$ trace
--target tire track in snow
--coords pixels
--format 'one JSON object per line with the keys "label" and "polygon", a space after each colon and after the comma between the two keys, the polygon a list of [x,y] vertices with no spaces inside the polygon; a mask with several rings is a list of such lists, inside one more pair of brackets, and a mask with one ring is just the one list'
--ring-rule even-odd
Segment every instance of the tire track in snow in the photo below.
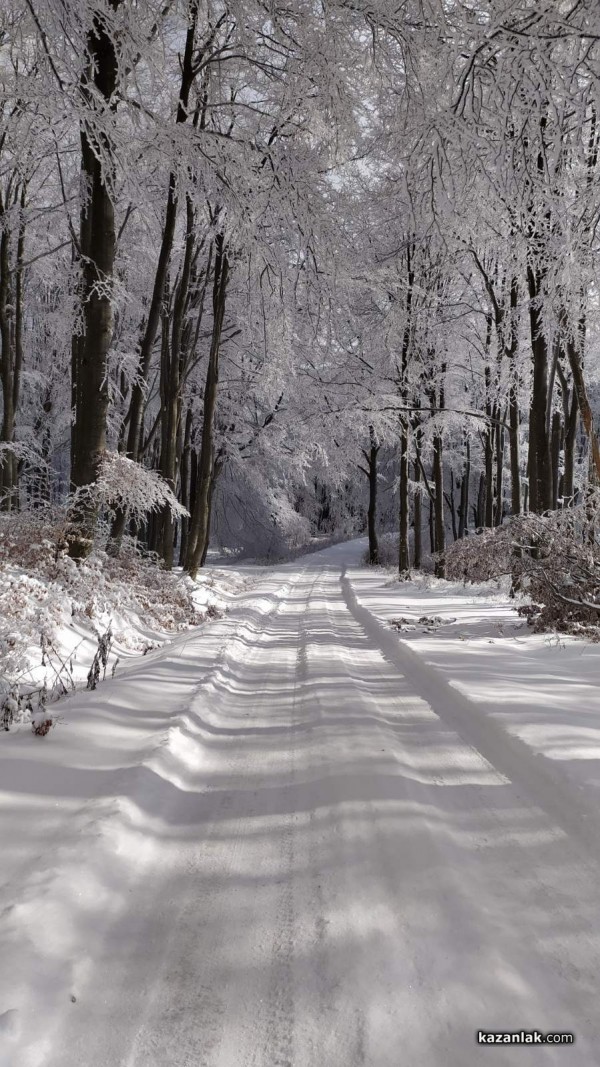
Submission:
{"label": "tire track in snow", "polygon": [[[423,906],[436,906],[443,921],[434,944],[414,936],[419,931],[419,917],[410,898],[399,902],[400,911],[410,916],[402,938],[415,965],[419,996],[425,1006],[434,996],[437,1007],[432,1022],[438,1031],[435,1040],[431,1032],[433,1061],[459,1067],[471,1062],[456,1035],[463,1009],[475,1028],[475,1012],[460,1001],[460,981],[453,990],[454,974],[470,973],[469,998],[484,1024],[499,1010],[519,1024],[519,996],[524,1006],[522,1015],[544,1029],[576,1029],[576,1047],[568,1054],[573,1063],[592,1064],[595,1027],[593,1017],[596,983],[594,944],[597,928],[594,886],[598,875],[590,862],[580,863],[581,848],[571,849],[571,841],[554,828],[558,818],[546,825],[546,845],[533,849],[515,839],[507,849],[506,804],[474,784],[473,809],[486,815],[483,823],[472,825],[470,850],[463,853],[429,821],[427,809],[420,820],[419,849],[436,855],[437,884],[429,902],[427,889],[423,894]],[[468,728],[471,718],[483,713],[473,704],[461,709],[461,695],[391,633],[358,602],[344,568],[340,582],[349,614],[360,628],[366,646],[379,651],[403,683],[426,700],[442,731],[449,726],[456,735],[456,748],[463,739],[489,769],[490,781],[500,771],[515,814],[524,809],[519,787],[537,802],[539,827],[545,807],[516,776],[514,764],[495,758],[498,749],[477,744]],[[500,1064],[512,1067],[528,1052],[507,1049],[497,1053]],[[565,1050],[544,1048],[544,1064],[562,1064]],[[504,847],[500,863],[492,850],[478,851],[489,836]],[[447,794],[442,802],[445,819],[451,818],[453,797]],[[518,770],[522,775],[533,755],[528,751]],[[432,788],[446,784],[443,777],[432,779]],[[382,849],[381,872],[389,858]],[[484,959],[489,966],[477,977]],[[535,811],[526,800],[532,818]]]}
{"label": "tire track in snow", "polygon": [[[225,898],[232,893],[230,882],[244,844],[244,828],[258,810],[252,805],[239,812],[235,797],[235,782],[232,778],[231,789],[221,792],[219,803],[206,827],[206,835],[187,859],[187,877],[198,884],[199,902],[187,900],[178,917],[171,920],[173,933],[162,974],[155,983],[153,996],[138,1034],[128,1067],[164,1067],[207,1067],[220,1060],[220,1049],[228,1019],[228,994],[227,979],[217,984],[202,980],[202,974],[211,975],[217,972],[229,931],[219,919]],[[261,617],[262,626],[257,627],[244,623],[222,648],[218,663],[194,690],[188,711],[193,721],[195,703],[199,702],[201,714],[212,700],[218,716],[220,684],[226,684],[231,666],[248,667],[260,657],[266,637],[266,622],[273,624],[302,576],[302,572],[283,582],[277,590],[277,604]],[[278,910],[274,948],[276,981],[269,1024],[274,1047],[283,1058],[291,1047],[293,1000],[291,992],[290,962],[293,939],[293,906],[288,893],[284,893]],[[224,819],[229,820],[231,843],[228,848],[214,838]],[[291,868],[293,864],[293,839],[288,834],[283,852]],[[291,1056],[273,1061],[284,1067],[291,1067]],[[189,930],[189,936],[182,945],[178,928]],[[201,946],[201,962],[194,961],[195,945]],[[214,875],[206,889],[206,875]],[[179,1003],[181,1010],[173,1011],[173,1003]],[[174,990],[181,990],[180,997],[174,996]]]}
{"label": "tire track in snow", "polygon": [[[154,796],[151,774],[143,770],[130,799],[141,801],[139,833],[157,837],[157,848],[117,923],[112,922],[105,952],[93,961],[88,987],[72,1009],[79,1021],[66,1025],[43,1067],[389,1067],[401,1062],[460,1067],[479,1061],[470,1020],[496,1002],[534,1025],[557,1010],[583,1027],[569,1058],[579,1065],[592,1063],[583,1030],[589,966],[577,975],[579,928],[567,916],[573,900],[566,892],[561,915],[550,883],[546,902],[536,893],[557,853],[551,841],[533,873],[527,871],[527,846],[496,840],[496,857],[474,849],[488,832],[499,797],[487,795],[485,819],[479,819],[476,784],[468,795],[448,788],[461,756],[497,766],[485,720],[482,725],[486,752],[472,735],[482,714],[362,608],[338,562],[324,568],[316,561],[274,575],[262,608],[247,601],[230,613],[219,652],[199,683],[187,686],[185,702],[174,709],[166,742],[154,751],[153,766],[171,779]],[[500,783],[500,816],[522,807],[512,786]],[[493,1055],[501,1067],[533,1062],[524,1048]],[[562,986],[542,972],[551,950],[566,969]],[[591,911],[581,892],[574,910],[587,938]],[[543,1064],[562,1064],[565,1050],[544,1049]],[[450,730],[459,759],[452,764],[443,747]],[[446,762],[437,778],[434,756],[441,748]],[[564,951],[552,928],[557,919],[562,928]],[[515,891],[516,910],[503,907]],[[407,729],[395,730],[405,713]]]}
{"label": "tire track in snow", "polygon": [[[256,1065],[268,1063],[276,1067],[293,1067],[295,1061],[296,1006],[298,994],[295,963],[298,943],[298,911],[296,875],[297,849],[297,834],[302,821],[300,814],[292,810],[283,816],[281,848],[280,894],[276,909],[273,941],[270,950],[271,957],[266,1009],[262,1023],[262,1033],[259,1045],[251,1056],[251,1064]],[[306,603],[305,609],[298,612],[298,624],[296,632],[296,653],[289,725],[289,763],[285,788],[293,790],[297,780],[296,745],[296,730],[306,709],[303,691],[308,675],[306,612],[315,583],[316,577],[305,595]]]}
{"label": "tire track in snow", "polygon": [[[79,999],[69,1018],[57,1017],[48,1021],[54,1055],[46,1054],[43,1067],[82,1067],[121,1067],[200,1067],[213,1063],[224,1033],[224,989],[208,985],[202,976],[214,970],[229,932],[218,922],[212,922],[243,843],[243,824],[252,811],[239,812],[235,797],[235,780],[231,777],[231,789],[197,789],[197,816],[203,839],[182,849],[180,858],[160,856],[160,843],[154,843],[130,886],[123,891],[134,895],[122,898],[117,915],[106,914],[101,951],[86,961],[86,973],[76,985]],[[101,817],[102,846],[114,864],[113,836],[131,833],[131,814],[135,814],[135,833],[153,839],[155,815],[165,827],[189,820],[190,792],[185,789],[186,766],[179,761],[181,746],[172,744],[183,734],[191,751],[202,746],[203,715],[197,728],[194,707],[200,701],[200,712],[218,702],[218,685],[226,685],[232,667],[259,655],[269,621],[281,611],[299,574],[282,575],[275,589],[265,593],[252,589],[213,630],[222,630],[217,655],[206,672],[171,713],[171,721],[137,765],[122,771],[121,796],[101,802],[110,809]],[[218,840],[219,829],[225,822],[231,827],[231,843],[227,849]],[[194,958],[195,947],[201,939],[202,959]],[[180,644],[183,650],[196,638],[192,635]],[[176,784],[178,767],[182,773],[182,784]],[[146,812],[154,813],[151,822],[146,822]],[[151,967],[144,966],[149,957],[154,959]],[[264,596],[275,603],[261,604]],[[190,736],[186,724],[196,728]]]}
{"label": "tire track in snow", "polygon": [[467,744],[481,755],[489,765],[501,774],[540,808],[571,837],[581,843],[585,860],[600,863],[600,824],[597,811],[560,773],[555,764],[506,731],[480,707],[446,681],[438,670],[425,662],[422,657],[389,630],[366,608],[359,603],[344,565],[340,580],[345,603],[354,618],[392,666],[407,678],[439,718],[446,722]]}

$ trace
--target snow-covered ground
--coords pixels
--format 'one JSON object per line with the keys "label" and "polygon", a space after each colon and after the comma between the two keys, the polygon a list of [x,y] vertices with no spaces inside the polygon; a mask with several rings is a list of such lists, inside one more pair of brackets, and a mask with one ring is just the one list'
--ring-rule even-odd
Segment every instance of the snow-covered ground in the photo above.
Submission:
{"label": "snow-covered ground", "polygon": [[99,551],[79,565],[63,556],[56,561],[54,547],[49,540],[24,545],[18,515],[15,523],[19,537],[11,537],[5,521],[0,546],[0,706],[7,692],[31,696],[34,708],[42,690],[50,703],[66,692],[85,685],[101,637],[110,633],[110,650],[103,674],[112,674],[139,657],[171,640],[175,634],[226,610],[233,597],[253,582],[258,567],[221,566],[222,560],[214,554],[196,582],[175,569],[171,573],[134,552],[125,552],[116,560]]}
{"label": "snow-covered ground", "polygon": [[[582,818],[600,809],[600,645],[559,634],[535,634],[517,614],[511,600],[494,588],[495,583],[477,587],[422,577],[408,586],[393,579],[383,582],[377,572],[363,572],[356,586],[359,604],[403,641],[398,666],[407,672],[417,671],[419,689],[435,709],[449,716],[453,708],[457,716],[455,724],[477,748],[497,741],[507,752],[493,751],[495,767],[501,758],[526,759],[526,775],[532,774],[531,752],[560,762],[559,768],[548,768],[543,760],[534,764],[546,776],[555,795],[560,784],[578,790]],[[483,712],[485,716],[485,738],[476,732]],[[400,627],[394,624],[400,615]]]}
{"label": "snow-covered ground", "polygon": [[[364,545],[355,541],[250,576],[257,583],[231,599],[227,614],[150,653],[92,693],[77,692],[59,704],[62,722],[43,739],[23,725],[0,738],[1,869],[0,972],[0,1067],[340,1067],[459,1066],[482,1063],[589,1066],[597,1062],[600,1039],[597,1000],[600,929],[597,899],[600,823],[597,807],[600,712],[597,646],[531,635],[502,595],[429,580],[401,585],[359,564]],[[575,1032],[575,1045],[484,1049],[475,1042],[476,1030],[534,1030]]]}

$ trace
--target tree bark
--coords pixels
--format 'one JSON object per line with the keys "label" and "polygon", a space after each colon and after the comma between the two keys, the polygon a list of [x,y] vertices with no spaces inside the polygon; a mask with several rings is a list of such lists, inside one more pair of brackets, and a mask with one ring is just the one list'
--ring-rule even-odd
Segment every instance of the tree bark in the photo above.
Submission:
{"label": "tree bark", "polygon": [[410,566],[409,543],[409,513],[410,509],[409,492],[409,446],[407,422],[403,421],[400,439],[399,502],[399,547],[398,568],[400,577],[406,577],[409,573]]}
{"label": "tree bark", "polygon": [[369,553],[369,563],[376,566],[379,562],[379,550],[377,532],[377,508],[378,474],[377,460],[380,447],[373,426],[369,426],[370,446],[368,457],[369,498],[368,511],[368,531]]}
{"label": "tree bark", "polygon": [[491,370],[488,364],[485,368],[486,402],[485,408],[487,417],[487,422],[484,443],[485,489],[485,504],[484,525],[490,528],[493,524],[494,494],[493,478],[494,462],[494,433],[493,410],[491,399]]}
{"label": "tree bark", "polygon": [[[422,565],[422,499],[420,491],[416,490],[413,499],[413,530],[414,534],[413,543],[413,565],[416,570],[420,570]],[[414,466],[414,479],[415,483],[420,483],[421,477],[421,472],[419,460],[416,458]]]}
{"label": "tree bark", "polygon": [[592,478],[596,484],[600,483],[600,448],[593,424],[593,416],[587,392],[584,376],[581,356],[575,338],[571,336],[566,341],[566,351],[572,375],[582,421],[590,447],[591,461],[590,467]]}
{"label": "tree bark", "polygon": [[495,499],[494,524],[497,527],[502,524],[503,514],[503,489],[505,437],[504,424],[506,412],[502,415],[498,406],[496,407],[497,417],[496,432],[495,436],[496,440],[496,460]]}
{"label": "tree bark", "polygon": [[[193,422],[193,414],[191,404],[186,413],[180,472],[180,499],[183,506],[190,512],[190,475],[191,441]],[[184,515],[181,520],[179,555],[179,565],[184,566],[187,550],[189,518]]]}
{"label": "tree bark", "polygon": [[542,284],[539,272],[529,263],[527,271],[529,298],[529,312],[533,366],[532,387],[529,424],[529,507],[532,512],[541,513],[552,508],[552,479],[549,435],[547,429],[547,412],[549,401],[549,366],[547,342],[544,334],[540,301],[542,293]]}
{"label": "tree bark", "polygon": [[[9,252],[10,234],[8,226],[4,225],[0,237],[0,310],[1,372],[3,407],[3,414],[1,434],[3,444],[12,445],[14,439],[15,419],[15,409],[13,401],[14,355],[11,339],[11,297]],[[11,511],[13,504],[13,491],[15,471],[14,455],[9,448],[0,453],[0,507],[5,511]],[[0,220],[4,214],[4,205],[0,199]]]}
{"label": "tree bark", "polygon": [[509,441],[511,484],[511,513],[518,516],[521,512],[520,447],[519,430],[520,421],[519,398],[518,343],[517,309],[518,305],[518,278],[512,277],[510,292],[510,338],[508,350],[510,381],[509,392]]}
{"label": "tree bark", "polygon": [[[26,183],[19,181],[15,172],[9,180],[5,196],[0,192],[0,378],[3,413],[0,442],[8,447],[0,451],[0,509],[7,511],[18,509],[18,460],[12,448],[15,440],[16,416],[19,406],[21,377],[23,362],[23,266],[25,235]],[[6,218],[6,201],[9,197],[20,209],[16,245],[16,267],[11,271],[10,257],[12,233]],[[13,193],[13,177],[16,181]]]}
{"label": "tree bark", "polygon": [[[160,321],[164,293],[173,244],[178,210],[177,174],[174,169],[170,174],[163,231],[148,314],[141,337],[138,358],[138,373],[132,387],[129,409],[127,416],[128,426],[126,452],[129,457],[137,461],[140,453],[142,426],[147,380]],[[183,56],[181,62],[181,76],[179,98],[175,121],[177,125],[184,124],[188,119],[190,94],[195,77],[194,53],[199,11],[199,0],[189,0],[188,11],[188,25]],[[116,552],[125,529],[126,517],[125,511],[119,510],[115,518],[111,534]]]}
{"label": "tree bark", "polygon": [[213,325],[204,396],[203,422],[195,502],[190,524],[188,550],[185,567],[191,577],[195,578],[205,552],[209,530],[210,492],[213,469],[213,445],[214,425],[219,375],[219,355],[229,273],[229,261],[222,234],[218,234],[215,240],[215,250],[213,292]]}
{"label": "tree bark", "polygon": [[213,467],[210,484],[208,498],[208,514],[206,526],[206,532],[200,562],[200,567],[204,567],[206,562],[209,547],[212,510],[212,506],[215,487],[223,466],[223,457],[219,454],[216,458]]}
{"label": "tree bark", "polygon": [[[106,446],[108,395],[108,355],[113,329],[112,287],[116,246],[115,217],[110,189],[112,174],[111,160],[112,148],[106,135],[95,133],[94,122],[84,120],[81,129],[81,157],[84,200],[81,213],[80,246],[82,261],[81,293],[83,309],[83,335],[80,344],[76,344],[74,446],[71,465],[71,481],[73,489],[78,490],[95,482],[102,453]],[[82,80],[82,92],[92,111],[96,111],[99,96],[105,109],[113,106],[112,99],[117,84],[118,62],[114,41],[103,19],[96,13],[87,41],[88,66]],[[96,507],[91,499],[84,496],[78,499],[71,510],[67,539],[70,557],[77,559],[85,557],[91,551],[96,521]],[[123,0],[110,0],[110,7],[115,11]]]}
{"label": "tree bark", "polygon": [[559,411],[555,411],[552,416],[551,433],[551,446],[552,480],[553,485],[552,498],[552,508],[556,510],[558,506],[559,486],[559,475],[560,455],[563,436],[563,428],[561,415]]}
{"label": "tree bark", "polygon": [[[446,544],[444,514],[444,481],[443,458],[443,437],[441,432],[437,432],[433,439],[433,480],[435,488],[435,519],[434,524],[436,561],[434,570],[437,577],[445,577],[445,564],[444,555]],[[439,411],[445,410],[445,392],[443,382],[447,366],[443,364],[441,370],[442,383],[439,390]]]}
{"label": "tree bark", "polygon": [[476,525],[479,530],[484,526],[485,516],[485,496],[486,492],[485,477],[484,471],[481,471],[479,480],[477,500],[476,511]]}
{"label": "tree bark", "polygon": [[454,473],[453,469],[450,469],[450,487],[449,491],[445,496],[450,515],[453,537],[454,542],[458,539],[458,532],[456,511],[455,498],[455,488]]}
{"label": "tree bark", "polygon": [[469,498],[470,476],[471,465],[470,454],[470,440],[468,436],[465,439],[465,458],[461,482],[459,510],[458,538],[461,539],[468,533],[468,518]]}
{"label": "tree bark", "polygon": [[573,388],[569,406],[567,394],[564,445],[564,473],[561,493],[564,507],[572,506],[574,498],[574,480],[575,450],[579,410],[576,390]]}
{"label": "tree bark", "polygon": [[445,548],[444,498],[443,485],[443,444],[441,435],[437,433],[433,440],[433,481],[435,488],[435,505],[434,528],[435,552],[437,558],[435,562],[435,576],[440,577],[445,577],[445,564],[443,556]]}
{"label": "tree bark", "polygon": [[[409,541],[409,415],[405,413],[401,417],[399,452],[399,545],[398,568],[400,577],[405,577],[409,574],[410,564]],[[407,379],[412,333],[412,314],[414,279],[413,255],[414,247],[412,241],[408,241],[406,250],[407,262],[407,284],[405,314],[405,323],[402,344],[399,383],[400,398],[403,408],[408,406],[408,383]]]}

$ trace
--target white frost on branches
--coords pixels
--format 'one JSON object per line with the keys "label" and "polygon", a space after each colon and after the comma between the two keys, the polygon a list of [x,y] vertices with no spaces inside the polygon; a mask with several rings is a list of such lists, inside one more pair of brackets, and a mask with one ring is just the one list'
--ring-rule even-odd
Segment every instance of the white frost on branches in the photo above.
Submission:
{"label": "white frost on branches", "polygon": [[112,517],[119,510],[123,510],[135,521],[140,521],[149,513],[168,508],[172,516],[187,516],[188,512],[179,502],[168,484],[157,472],[148,469],[118,453],[106,451],[102,457],[96,482],[77,491],[75,495],[75,505],[85,495],[92,498],[94,504]]}

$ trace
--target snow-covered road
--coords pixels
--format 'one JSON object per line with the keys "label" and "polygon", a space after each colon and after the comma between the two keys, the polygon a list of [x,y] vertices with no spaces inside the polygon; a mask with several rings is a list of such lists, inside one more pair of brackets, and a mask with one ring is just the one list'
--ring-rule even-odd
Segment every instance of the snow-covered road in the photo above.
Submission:
{"label": "snow-covered road", "polygon": [[[537,755],[431,667],[368,610],[368,572],[356,568],[361,547],[341,545],[266,574],[257,588],[242,595],[224,620],[179,640],[91,694],[65,701],[65,722],[43,742],[20,730],[2,747],[0,790],[10,799],[15,841],[3,874],[0,1000],[0,1067],[416,1067],[468,1067],[473,1064],[591,1067],[600,1062],[598,846],[600,818],[552,759]],[[487,1048],[476,1044],[476,1030],[531,1030],[575,1032],[574,1046]],[[35,854],[21,846],[36,825]]]}

